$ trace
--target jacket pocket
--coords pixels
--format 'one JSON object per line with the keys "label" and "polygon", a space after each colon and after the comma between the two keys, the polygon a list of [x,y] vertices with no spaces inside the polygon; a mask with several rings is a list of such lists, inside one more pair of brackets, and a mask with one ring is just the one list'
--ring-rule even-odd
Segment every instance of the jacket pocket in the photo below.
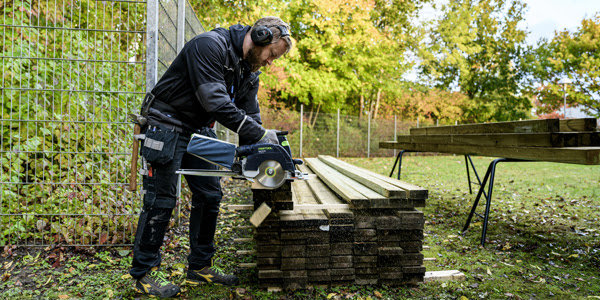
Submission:
{"label": "jacket pocket", "polygon": [[160,125],[155,126],[150,126],[146,129],[145,138],[141,152],[142,156],[150,163],[161,164],[169,163],[173,159],[176,146],[179,135],[179,133],[172,129],[169,129]]}

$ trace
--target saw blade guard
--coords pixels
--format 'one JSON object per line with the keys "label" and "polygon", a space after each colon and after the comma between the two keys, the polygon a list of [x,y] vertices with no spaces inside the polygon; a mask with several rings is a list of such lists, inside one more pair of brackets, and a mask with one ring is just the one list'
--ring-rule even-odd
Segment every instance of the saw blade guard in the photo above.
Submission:
{"label": "saw blade guard", "polygon": [[187,147],[187,152],[208,162],[215,165],[229,169],[231,169],[235,159],[236,151],[236,146],[237,145],[210,137],[198,134],[193,134]]}

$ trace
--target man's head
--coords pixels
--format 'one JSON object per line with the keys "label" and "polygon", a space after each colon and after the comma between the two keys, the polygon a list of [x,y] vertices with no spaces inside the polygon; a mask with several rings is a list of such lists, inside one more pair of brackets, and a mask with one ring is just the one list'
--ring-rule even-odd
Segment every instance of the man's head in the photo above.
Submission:
{"label": "man's head", "polygon": [[[289,25],[287,24],[277,17],[270,16],[262,18],[255,22],[245,39],[244,43],[248,50],[246,51],[244,57],[251,67],[251,71],[254,72],[258,71],[262,66],[270,65],[274,60],[279,58],[290,50],[292,46],[292,42],[289,33]],[[256,37],[263,38],[254,42],[252,38],[252,32]],[[264,40],[265,34],[271,35],[269,43],[268,39]],[[262,32],[257,32],[258,29]]]}

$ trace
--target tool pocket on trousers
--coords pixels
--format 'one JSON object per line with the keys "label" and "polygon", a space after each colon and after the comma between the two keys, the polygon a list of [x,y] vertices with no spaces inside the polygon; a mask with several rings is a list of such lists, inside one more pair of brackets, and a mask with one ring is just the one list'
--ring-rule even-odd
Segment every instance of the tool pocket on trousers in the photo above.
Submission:
{"label": "tool pocket on trousers", "polygon": [[174,130],[163,127],[159,125],[157,126],[149,126],[146,131],[141,153],[149,163],[164,164],[168,163],[173,159],[179,133]]}

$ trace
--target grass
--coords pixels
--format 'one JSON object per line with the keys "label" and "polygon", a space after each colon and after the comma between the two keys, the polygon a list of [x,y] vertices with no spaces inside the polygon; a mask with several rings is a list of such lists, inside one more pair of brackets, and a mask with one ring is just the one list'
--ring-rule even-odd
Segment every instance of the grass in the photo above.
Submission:
{"label": "grass", "polygon": [[[429,271],[458,269],[465,273],[466,281],[436,282],[401,288],[348,286],[284,293],[269,293],[257,288],[256,269],[238,268],[240,263],[254,261],[254,256],[235,254],[238,249],[252,249],[253,243],[234,243],[234,238],[252,236],[248,220],[249,212],[220,211],[217,243],[219,250],[217,262],[223,269],[237,273],[244,284],[234,288],[206,285],[195,288],[183,286],[183,298],[257,298],[334,298],[376,299],[381,298],[468,299],[491,298],[598,298],[600,294],[600,166],[587,166],[547,163],[500,163],[498,167],[491,211],[486,247],[479,246],[482,223],[477,217],[464,237],[460,233],[475,195],[469,194],[465,173],[464,157],[458,156],[408,156],[404,158],[403,180],[429,189],[430,197],[424,210],[426,221],[425,257],[435,257],[436,261],[424,263]],[[88,248],[58,247],[42,249],[6,247],[0,258],[0,289],[3,298],[134,298],[133,281],[126,275],[131,259],[131,250],[126,248]],[[185,215],[181,226],[171,229],[163,249],[163,268],[175,282],[183,281],[189,244]],[[245,183],[228,181],[226,185],[224,203],[251,203],[251,192]],[[393,162],[393,158],[347,158],[346,161],[387,175]],[[478,157],[473,159],[481,176],[491,159]],[[481,203],[478,212],[484,209]]]}

